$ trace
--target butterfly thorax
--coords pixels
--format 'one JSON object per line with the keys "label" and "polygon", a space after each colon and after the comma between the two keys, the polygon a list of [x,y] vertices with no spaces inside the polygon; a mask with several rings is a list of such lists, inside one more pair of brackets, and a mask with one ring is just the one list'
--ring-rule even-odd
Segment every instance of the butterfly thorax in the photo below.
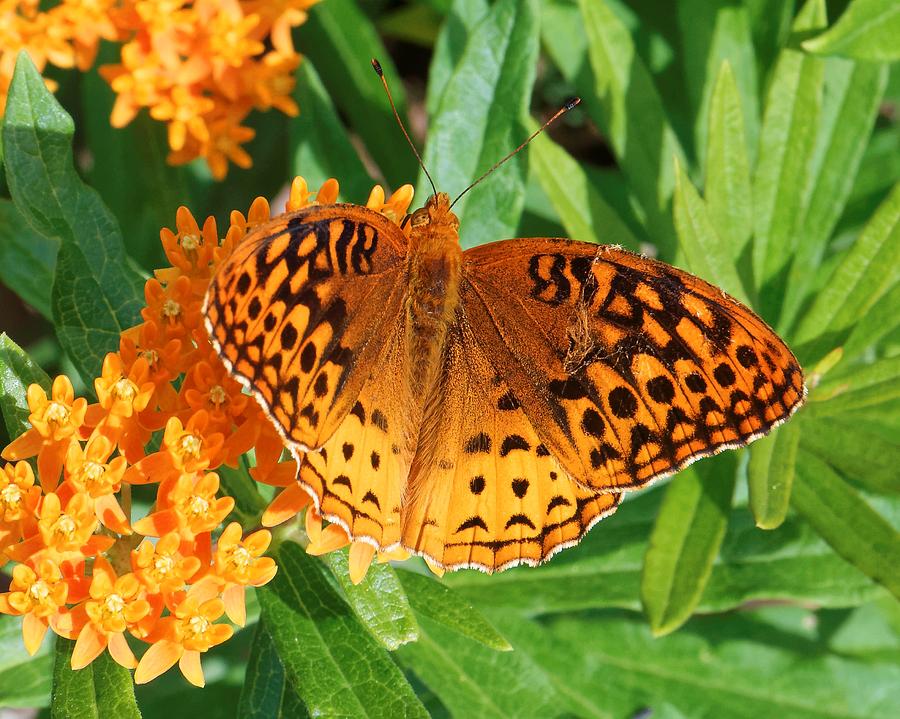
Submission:
{"label": "butterfly thorax", "polygon": [[407,259],[408,285],[405,300],[405,332],[409,374],[409,388],[418,405],[423,406],[439,375],[440,364],[448,328],[455,315],[459,300],[459,284],[462,262],[462,256],[458,234],[459,221],[450,210],[449,197],[442,192],[430,197],[423,208],[413,213],[411,220],[410,241]]}

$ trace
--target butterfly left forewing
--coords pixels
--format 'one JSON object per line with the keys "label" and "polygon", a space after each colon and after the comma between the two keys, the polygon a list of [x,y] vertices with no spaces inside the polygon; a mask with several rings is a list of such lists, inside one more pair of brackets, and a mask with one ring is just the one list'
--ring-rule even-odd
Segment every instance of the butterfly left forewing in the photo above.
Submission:
{"label": "butterfly left forewing", "polygon": [[703,456],[752,441],[788,417],[801,403],[805,392],[800,368],[790,351],[768,326],[748,309],[701,279],[669,266],[613,247],[553,239],[526,239],[484,245],[465,252],[461,300],[479,341],[511,386],[540,437],[577,481],[596,491],[613,491],[642,486]]}

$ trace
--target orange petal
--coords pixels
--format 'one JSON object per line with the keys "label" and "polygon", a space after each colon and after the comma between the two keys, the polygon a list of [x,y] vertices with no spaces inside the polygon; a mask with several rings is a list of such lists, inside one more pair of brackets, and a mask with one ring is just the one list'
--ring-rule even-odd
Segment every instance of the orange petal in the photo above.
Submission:
{"label": "orange petal", "polygon": [[71,658],[71,666],[73,670],[78,670],[88,665],[102,653],[107,645],[107,639],[105,634],[100,633],[92,623],[87,623],[82,629],[78,636]]}
{"label": "orange petal", "polygon": [[359,584],[364,578],[375,554],[375,549],[370,543],[357,541],[351,544],[349,555],[349,572],[350,578],[353,584]]}
{"label": "orange petal", "polygon": [[293,484],[280,493],[270,504],[262,516],[261,522],[263,526],[270,527],[283,523],[297,514],[310,503],[310,497],[299,484]]}
{"label": "orange petal", "polygon": [[428,567],[437,577],[441,577],[444,575],[445,571],[443,567],[426,557],[425,562]]}
{"label": "orange petal", "polygon": [[182,673],[189,682],[194,685],[201,688],[205,686],[205,681],[200,660],[200,653],[197,651],[185,651],[179,662],[179,667]]}
{"label": "orange petal", "polygon": [[341,548],[345,546],[350,542],[346,532],[339,526],[335,524],[331,524],[322,531],[321,538],[316,542],[312,542],[308,545],[306,550],[308,554],[315,555],[321,555]]}
{"label": "orange petal", "polygon": [[24,615],[22,628],[24,645],[29,654],[33,656],[39,649],[48,628],[47,624],[30,613]]}
{"label": "orange petal", "polygon": [[145,536],[155,536],[160,537],[170,532],[178,530],[179,524],[179,517],[178,513],[175,509],[169,508],[152,514],[140,520],[132,525],[134,531]]}
{"label": "orange petal", "polygon": [[182,657],[184,650],[180,644],[166,640],[161,640],[150,647],[145,653],[139,662],[134,675],[135,684],[142,684],[150,681],[168,670]]}
{"label": "orange petal", "polygon": [[271,486],[286,487],[295,483],[297,474],[297,465],[292,459],[291,461],[278,463],[273,467],[267,471],[262,467],[258,466],[251,469],[250,473],[254,480]]}
{"label": "orange petal", "polygon": [[43,442],[42,438],[36,430],[30,429],[17,438],[5,448],[0,456],[4,459],[11,461],[26,459],[34,456],[39,452]]}
{"label": "orange petal", "polygon": [[127,470],[123,477],[123,481],[133,484],[143,484],[161,481],[175,469],[172,457],[168,452],[161,451],[146,456]]}
{"label": "orange petal", "polygon": [[133,669],[137,667],[138,663],[125,638],[123,633],[117,632],[109,635],[108,640],[108,650],[113,659],[119,664],[127,669]]}
{"label": "orange petal", "polygon": [[222,598],[225,605],[225,612],[229,619],[235,624],[242,627],[246,624],[245,590],[243,586],[236,584],[230,584],[222,593]]}
{"label": "orange petal", "polygon": [[126,517],[114,495],[110,494],[95,498],[94,507],[97,517],[104,526],[113,531],[121,535],[127,535],[132,534]]}
{"label": "orange petal", "polygon": [[43,445],[38,455],[38,471],[40,482],[44,492],[53,492],[57,487],[68,449],[71,442],[69,439]]}

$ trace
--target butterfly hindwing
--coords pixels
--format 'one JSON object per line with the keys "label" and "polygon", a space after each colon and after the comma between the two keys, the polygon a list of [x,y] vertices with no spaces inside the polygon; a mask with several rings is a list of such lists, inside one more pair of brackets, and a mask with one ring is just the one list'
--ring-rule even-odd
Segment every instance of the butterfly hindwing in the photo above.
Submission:
{"label": "butterfly hindwing", "polygon": [[800,367],[786,345],[751,311],[710,284],[668,265],[613,247],[553,239],[522,239],[484,245],[465,252],[461,300],[479,343],[509,383],[542,440],[577,481],[598,492],[641,486],[714,452],[747,443],[787,418],[802,401],[805,392]]}
{"label": "butterfly hindwing", "polygon": [[338,205],[314,206],[280,217],[254,230],[220,267],[208,291],[204,310],[211,340],[228,368],[255,394],[288,443],[303,450],[319,447],[331,436],[357,400],[400,315],[404,286],[402,279],[407,240],[398,227],[380,214],[357,205]]}
{"label": "butterfly hindwing", "polygon": [[538,564],[563,547],[576,543],[592,524],[615,510],[619,497],[614,494],[598,494],[576,484],[538,437],[533,425],[523,411],[512,389],[504,380],[477,341],[464,313],[460,311],[447,339],[441,382],[435,414],[425,422],[406,493],[403,514],[403,545],[411,551],[422,553],[446,568],[474,567],[490,572],[523,563]]}

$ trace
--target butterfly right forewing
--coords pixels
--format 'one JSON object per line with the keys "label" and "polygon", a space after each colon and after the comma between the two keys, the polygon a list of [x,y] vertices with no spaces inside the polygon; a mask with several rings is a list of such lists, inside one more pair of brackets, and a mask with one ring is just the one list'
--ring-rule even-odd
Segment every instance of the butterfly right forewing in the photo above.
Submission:
{"label": "butterfly right forewing", "polygon": [[748,443],[788,417],[802,402],[805,393],[801,369],[790,351],[768,326],[747,308],[700,279],[669,266],[617,248],[555,239],[521,239],[481,246],[464,253],[464,280],[461,298],[479,341],[511,386],[542,439],[576,480],[597,491],[614,491],[641,486],[719,450]]}

